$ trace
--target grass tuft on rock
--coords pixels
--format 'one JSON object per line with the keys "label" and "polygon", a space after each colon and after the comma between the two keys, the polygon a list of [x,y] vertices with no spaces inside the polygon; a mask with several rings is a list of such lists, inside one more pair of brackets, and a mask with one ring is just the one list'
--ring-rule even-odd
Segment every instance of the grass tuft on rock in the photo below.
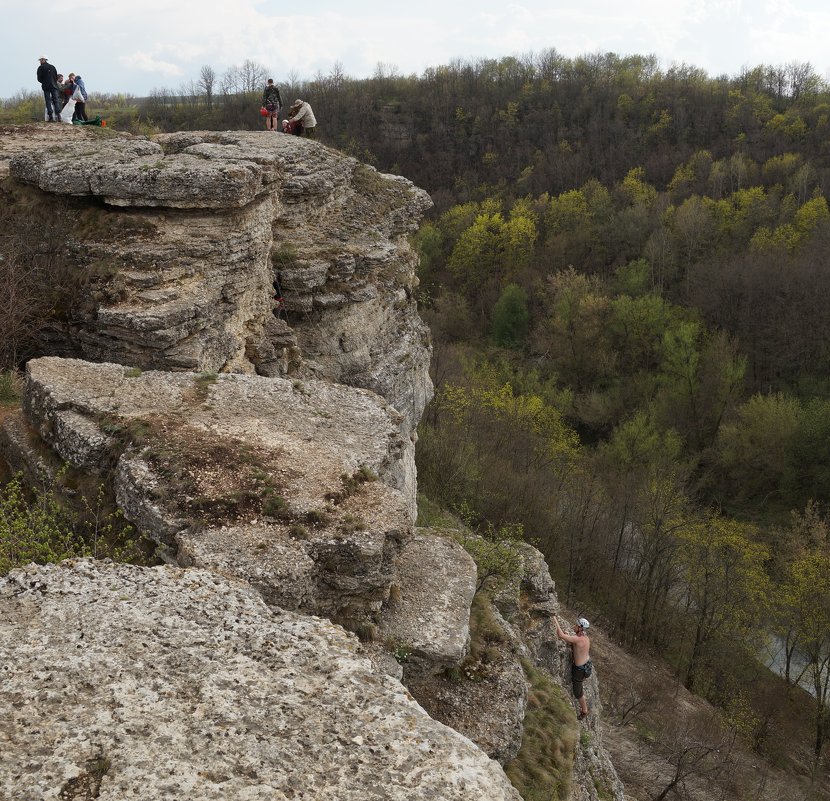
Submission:
{"label": "grass tuft on rock", "polygon": [[12,370],[0,371],[0,405],[15,405],[19,403],[21,392],[22,382],[18,374]]}
{"label": "grass tuft on rock", "polygon": [[529,691],[522,746],[516,758],[506,766],[505,772],[525,801],[562,801],[570,797],[573,768],[578,737],[578,726],[573,708],[564,695],[563,691],[550,677],[526,660],[521,660],[529,685]]}

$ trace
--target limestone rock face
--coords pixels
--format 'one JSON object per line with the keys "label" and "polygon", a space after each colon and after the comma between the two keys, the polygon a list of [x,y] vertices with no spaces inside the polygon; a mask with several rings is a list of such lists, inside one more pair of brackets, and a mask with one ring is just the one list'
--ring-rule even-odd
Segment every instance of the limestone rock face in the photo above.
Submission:
{"label": "limestone rock face", "polygon": [[294,799],[468,801],[521,801],[499,767],[464,737],[428,717],[396,680],[373,671],[370,662],[359,655],[357,639],[325,620],[269,609],[251,588],[205,571],[136,567],[80,560],[14,571],[0,582],[0,708],[4,724],[0,729],[0,792],[7,801],[68,798],[135,799],[165,798],[267,801]]}
{"label": "limestone rock face", "polygon": [[396,595],[387,600],[382,613],[379,630],[382,638],[402,650],[404,658],[404,674],[408,681],[417,676],[431,675],[460,664],[466,655],[469,643],[470,606],[476,589],[476,566],[472,559],[462,547],[451,539],[433,535],[422,529],[404,545],[396,563]]}
{"label": "limestone rock face", "polygon": [[300,381],[229,374],[215,376],[130,370],[119,365],[46,357],[28,363],[24,405],[27,419],[48,446],[76,468],[102,472],[115,457],[115,491],[120,506],[139,529],[167,547],[181,564],[205,567],[249,581],[274,605],[351,619],[375,615],[389,594],[397,552],[411,534],[415,513],[414,446],[400,431],[401,416],[373,392],[315,380]]}
{"label": "limestone rock face", "polygon": [[468,676],[461,668],[460,679],[439,675],[404,679],[407,687],[430,715],[467,736],[492,758],[505,765],[515,758],[521,746],[528,693],[525,675],[520,663],[513,652],[512,642],[493,646],[495,654],[484,669]]}
{"label": "limestone rock face", "polygon": [[[403,679],[411,693],[433,717],[469,737],[491,757],[506,765],[518,754],[523,742],[524,722],[528,699],[528,684],[522,664],[523,659],[542,669],[562,690],[562,694],[576,705],[572,695],[570,675],[570,646],[556,637],[551,616],[561,613],[548,567],[542,554],[530,545],[516,543],[523,567],[510,583],[487,587],[487,597],[479,596],[476,602],[482,605],[477,614],[487,616],[502,634],[488,643],[487,657],[478,661],[467,658],[456,673],[407,676],[405,671]],[[624,789],[604,747],[599,722],[602,710],[596,670],[584,686],[591,713],[580,725],[591,732],[587,744],[578,743],[574,757],[570,801],[603,801],[610,798],[621,801],[625,798]]]}
{"label": "limestone rock face", "polygon": [[[416,258],[407,240],[431,202],[426,194],[401,177],[384,175],[318,143],[270,132],[209,132],[168,134],[149,139],[110,134],[39,134],[40,149],[30,145],[30,128],[8,129],[4,142],[10,177],[58,199],[71,198],[68,256],[81,275],[90,276],[91,290],[62,326],[52,331],[48,352],[153,369],[237,372],[326,378],[378,392],[404,415],[407,434],[413,431],[431,394],[429,333],[418,315],[414,298]],[[285,308],[276,306],[274,278],[281,281]]]}
{"label": "limestone rock face", "polygon": [[[563,687],[566,697],[573,699],[570,672],[572,662],[570,646],[556,637],[551,617],[555,613],[564,621],[547,564],[539,551],[528,545],[521,545],[524,568],[518,595],[522,600],[520,613],[503,597],[496,598],[496,603],[505,613],[505,617],[519,644],[521,652],[549,674]],[[597,668],[588,681],[584,682],[584,689],[590,711],[589,717],[579,725],[591,732],[587,744],[579,743],[576,750],[573,780],[570,801],[603,801],[610,798],[620,801],[625,799],[624,788],[604,746],[599,722],[602,715]]]}

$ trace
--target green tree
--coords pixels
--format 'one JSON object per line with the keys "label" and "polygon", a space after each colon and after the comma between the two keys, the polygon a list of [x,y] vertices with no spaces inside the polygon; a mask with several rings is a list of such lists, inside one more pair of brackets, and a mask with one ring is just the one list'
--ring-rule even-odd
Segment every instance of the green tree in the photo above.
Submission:
{"label": "green tree", "polygon": [[[686,491],[688,470],[682,459],[682,443],[674,431],[661,429],[642,411],[615,428],[608,442],[598,448],[594,468],[605,489],[608,507],[608,524],[604,555],[611,568],[611,582],[604,588],[611,596],[621,628],[627,641],[668,642],[671,637],[669,622],[680,569],[678,533],[695,519]],[[601,555],[600,549],[594,548],[595,555]]]}
{"label": "green tree", "polygon": [[579,391],[584,391],[594,382],[606,377],[612,371],[614,355],[608,346],[607,330],[610,308],[610,301],[598,280],[580,273],[572,267],[548,277],[545,299],[549,315],[540,322],[534,336],[536,348],[550,357],[562,380]]}
{"label": "green tree", "polygon": [[768,395],[755,394],[737,409],[734,418],[722,427],[718,435],[715,452],[716,483],[722,483],[724,498],[764,504],[772,497],[786,503],[784,492],[784,479],[788,471],[793,444],[802,424],[803,412],[800,402],[796,398],[780,393]]}
{"label": "green tree", "polygon": [[524,341],[528,332],[530,316],[527,303],[527,294],[524,289],[516,284],[507,284],[493,309],[492,332],[495,341],[499,346],[515,348],[521,345]]}
{"label": "green tree", "polygon": [[504,216],[499,212],[490,214],[484,213],[477,216],[472,224],[460,236],[453,249],[448,262],[449,269],[460,282],[467,285],[473,284],[498,273],[501,266],[501,250],[503,239]]}
{"label": "green tree", "polygon": [[418,274],[423,279],[432,276],[443,262],[443,250],[444,238],[438,226],[426,221],[414,236],[414,243],[420,259]]}
{"label": "green tree", "polygon": [[770,588],[764,565],[770,555],[765,547],[757,543],[758,533],[754,526],[711,514],[699,522],[679,529],[687,614],[692,621],[693,635],[686,670],[686,686],[692,690],[696,689],[699,668],[707,646],[712,639],[722,633],[738,641],[747,640],[753,627],[765,618]]}
{"label": "green tree", "polygon": [[785,604],[795,629],[800,650],[806,660],[805,677],[814,693],[815,730],[814,750],[817,760],[820,755],[830,727],[830,713],[827,708],[830,697],[830,543],[826,542],[816,547],[808,549],[792,563],[784,590]]}
{"label": "green tree", "polygon": [[667,330],[663,338],[662,358],[659,377],[662,388],[656,404],[664,421],[682,433],[692,447],[699,451],[712,444],[716,437],[725,412],[735,401],[739,394],[746,367],[746,360],[738,354],[734,343],[723,333],[708,335],[699,322],[686,320],[678,323]]}

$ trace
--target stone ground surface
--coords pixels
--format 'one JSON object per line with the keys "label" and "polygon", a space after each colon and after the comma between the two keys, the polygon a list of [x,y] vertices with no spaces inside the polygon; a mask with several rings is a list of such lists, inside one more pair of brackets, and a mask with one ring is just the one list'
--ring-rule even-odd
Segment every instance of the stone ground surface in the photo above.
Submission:
{"label": "stone ground surface", "polygon": [[268,608],[251,588],[204,571],[168,567],[142,568],[78,559],[55,566],[21,569],[0,580],[0,706],[7,710],[0,732],[0,796],[6,801],[95,798],[275,801],[293,799],[475,801],[519,799],[499,767],[463,736],[429,718],[395,679],[374,673],[368,660],[359,656],[357,639],[327,621]]}
{"label": "stone ground surface", "polygon": [[[376,611],[389,592],[396,549],[411,535],[415,503],[413,443],[400,433],[400,415],[373,392],[322,381],[301,381],[230,374],[207,377],[186,373],[132,371],[119,365],[46,357],[28,363],[24,407],[29,422],[62,458],[81,470],[105,470],[115,446],[122,448],[115,470],[115,489],[119,504],[143,534],[168,545],[182,564],[212,569],[253,583],[272,604],[331,616],[340,611]],[[113,442],[120,436],[133,444]]]}

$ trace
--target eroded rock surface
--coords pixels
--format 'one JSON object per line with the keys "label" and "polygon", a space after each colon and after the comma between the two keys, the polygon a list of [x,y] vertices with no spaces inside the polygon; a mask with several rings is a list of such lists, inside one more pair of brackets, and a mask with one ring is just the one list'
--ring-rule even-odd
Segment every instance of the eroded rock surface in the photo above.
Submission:
{"label": "eroded rock surface", "polygon": [[[413,695],[433,717],[469,737],[491,757],[506,765],[517,756],[523,743],[525,718],[528,702],[529,679],[523,666],[523,660],[542,672],[561,688],[561,696],[576,708],[570,681],[570,646],[556,637],[552,619],[553,614],[562,615],[547,564],[538,550],[524,543],[513,543],[523,564],[510,582],[485,582],[484,591],[475,597],[473,612],[476,621],[479,655],[471,654],[457,669],[431,675],[404,676],[404,681]],[[577,742],[573,756],[570,801],[624,801],[624,790],[603,744],[599,721],[602,711],[596,670],[584,687],[591,711],[588,719],[577,724],[574,710],[572,720],[573,729],[587,730],[589,734]]]}
{"label": "eroded rock surface", "polygon": [[468,652],[470,607],[476,588],[476,566],[472,559],[462,547],[452,539],[435,535],[423,528],[404,544],[396,563],[396,592],[386,603],[382,612],[379,630],[380,636],[405,654],[404,671],[407,681],[417,676],[431,675],[460,664]]}
{"label": "eroded rock surface", "polygon": [[359,656],[357,639],[327,621],[269,609],[252,589],[206,571],[134,567],[81,560],[15,571],[0,582],[0,709],[4,710],[0,738],[0,795],[8,801],[69,798],[266,800],[293,799],[468,801],[520,800],[499,767],[463,736],[429,718],[396,680],[373,671],[368,660]]}
{"label": "eroded rock surface", "polygon": [[[151,140],[104,132],[37,131],[39,147],[31,145],[31,127],[6,128],[1,156],[16,184],[35,186],[54,201],[71,202],[61,213],[67,220],[67,259],[90,284],[87,294],[49,334],[47,352],[155,369],[233,372],[323,377],[378,392],[404,415],[407,434],[413,430],[433,390],[428,375],[430,335],[418,315],[414,298],[416,257],[407,239],[431,203],[427,194],[401,177],[386,175],[322,145],[299,138],[264,132],[202,132],[159,135]],[[281,279],[285,309],[275,306],[274,278]]]}
{"label": "eroded rock surface", "polygon": [[515,656],[511,642],[491,646],[492,655],[485,666],[471,667],[468,675],[462,667],[455,676],[441,675],[405,680],[407,687],[431,716],[467,736],[492,758],[505,765],[515,758],[521,746],[528,693],[525,675],[519,660]]}
{"label": "eroded rock surface", "polygon": [[215,376],[131,370],[119,365],[46,357],[28,363],[24,405],[28,421],[48,446],[73,466],[88,471],[103,471],[115,459],[115,492],[120,506],[140,530],[168,547],[182,564],[208,568],[252,582],[272,604],[350,619],[375,614],[389,593],[397,551],[411,534],[415,513],[414,455],[411,440],[400,433],[400,415],[373,392],[315,380],[302,381],[227,374]]}

